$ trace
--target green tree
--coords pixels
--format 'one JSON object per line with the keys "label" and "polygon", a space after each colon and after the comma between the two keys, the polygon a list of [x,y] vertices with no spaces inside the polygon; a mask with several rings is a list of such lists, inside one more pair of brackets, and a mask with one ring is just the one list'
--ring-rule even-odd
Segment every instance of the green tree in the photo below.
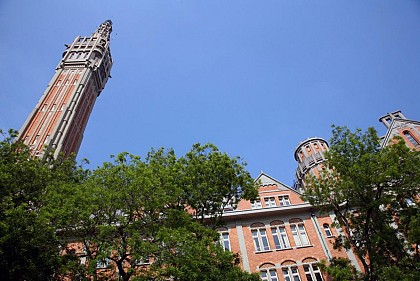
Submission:
{"label": "green tree", "polygon": [[67,182],[76,178],[77,169],[73,160],[43,162],[36,158],[31,158],[29,148],[16,140],[17,132],[12,130],[5,134],[0,130],[2,138],[0,142],[0,280],[50,280],[60,266],[62,262],[59,252],[60,241],[56,235],[56,229],[41,212],[44,205],[44,195],[48,186],[53,183]]}
{"label": "green tree", "polygon": [[333,134],[330,148],[327,155],[326,169],[319,178],[312,178],[303,198],[324,211],[335,211],[337,222],[344,231],[345,235],[339,236],[335,242],[335,247],[353,248],[363,264],[365,275],[364,280],[388,280],[390,269],[398,269],[402,276],[406,274],[414,274],[418,281],[419,251],[418,197],[420,185],[420,153],[407,148],[404,142],[399,138],[395,144],[380,148],[380,141],[374,129],[370,128],[365,132],[358,130],[351,132],[347,127],[333,127]]}
{"label": "green tree", "polygon": [[[109,273],[113,273],[114,279],[118,275],[125,280],[258,280],[258,276],[248,274],[239,269],[237,256],[215,245],[219,238],[218,233],[206,224],[217,222],[226,204],[233,204],[242,197],[250,198],[256,194],[256,186],[238,158],[231,158],[212,145],[196,145],[183,157],[177,158],[173,150],[152,150],[143,162],[139,157],[126,153],[116,156],[113,163],[105,163],[88,175],[87,180],[81,184],[51,185],[46,195],[48,205],[44,209],[50,221],[59,227],[62,238],[74,237],[74,241],[82,244],[83,251],[74,251],[74,244],[69,243],[65,251],[70,260],[83,256],[88,263],[85,272],[79,267],[63,270],[61,274],[71,278],[91,277],[95,280],[109,278]],[[97,264],[106,262],[107,270],[98,269]],[[151,264],[144,265],[147,260]]]}

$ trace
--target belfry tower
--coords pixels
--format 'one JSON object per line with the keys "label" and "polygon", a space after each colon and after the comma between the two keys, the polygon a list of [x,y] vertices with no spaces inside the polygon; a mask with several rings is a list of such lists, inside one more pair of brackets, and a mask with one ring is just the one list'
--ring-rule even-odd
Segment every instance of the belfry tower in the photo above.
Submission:
{"label": "belfry tower", "polygon": [[29,146],[33,155],[42,158],[53,149],[55,159],[61,151],[65,157],[73,153],[77,154],[83,138],[83,134],[96,99],[104,88],[109,77],[112,64],[112,59],[110,51],[110,35],[112,31],[112,21],[106,19],[90,37],[77,37],[64,51],[63,56],[56,69],[55,73],[39,101],[19,131],[19,139],[23,140],[25,144]]}

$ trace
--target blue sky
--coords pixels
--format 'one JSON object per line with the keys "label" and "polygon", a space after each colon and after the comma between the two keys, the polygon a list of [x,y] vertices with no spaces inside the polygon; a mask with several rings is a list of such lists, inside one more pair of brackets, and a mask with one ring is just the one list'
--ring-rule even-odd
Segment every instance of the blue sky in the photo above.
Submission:
{"label": "blue sky", "polygon": [[96,103],[86,130],[78,158],[89,158],[91,169],[110,159],[109,155],[125,151],[144,157],[151,147],[174,148],[178,155],[183,155],[196,142],[211,142],[232,156],[241,156],[248,164],[248,169],[255,178],[261,170],[287,184],[292,185],[297,164],[293,157],[294,150],[301,140],[315,136],[329,139],[331,135],[331,124],[346,125],[353,129],[374,126],[382,135],[386,130],[377,120],[388,112],[400,110],[410,119],[420,120],[419,106],[420,74],[420,1],[414,1],[213,1],[39,1],[1,0],[0,5],[0,32],[1,92],[0,129],[20,128],[41,96],[51,78],[64,50],[64,45],[72,42],[75,37],[90,35],[106,18],[114,22],[111,47],[114,64],[111,73],[112,77]]}

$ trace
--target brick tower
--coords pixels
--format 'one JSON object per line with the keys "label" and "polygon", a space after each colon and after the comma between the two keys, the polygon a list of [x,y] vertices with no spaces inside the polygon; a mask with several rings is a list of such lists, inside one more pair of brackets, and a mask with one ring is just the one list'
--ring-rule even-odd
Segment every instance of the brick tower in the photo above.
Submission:
{"label": "brick tower", "polygon": [[25,144],[29,146],[33,155],[42,158],[53,149],[55,158],[61,151],[65,157],[78,152],[88,120],[96,99],[104,88],[109,77],[112,64],[112,59],[110,51],[110,35],[112,31],[112,21],[106,19],[90,37],[77,37],[64,51],[63,56],[56,69],[55,73],[39,101],[27,119],[19,132],[19,139],[23,140]]}
{"label": "brick tower", "polygon": [[316,177],[320,175],[320,171],[324,168],[323,162],[325,161],[325,153],[328,149],[328,144],[323,138],[313,137],[315,138],[310,138],[300,143],[296,149],[294,155],[295,159],[298,163],[298,167],[296,171],[296,177],[297,181],[295,184],[295,189],[301,190],[306,188],[306,178],[308,174]]}

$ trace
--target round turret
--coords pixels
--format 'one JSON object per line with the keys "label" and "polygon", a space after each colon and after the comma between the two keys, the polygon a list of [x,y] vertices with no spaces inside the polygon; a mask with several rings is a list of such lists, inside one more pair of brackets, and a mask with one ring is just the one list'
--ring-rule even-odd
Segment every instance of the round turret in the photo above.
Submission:
{"label": "round turret", "polygon": [[304,189],[306,186],[306,176],[309,174],[316,177],[319,176],[319,172],[325,167],[321,164],[325,161],[325,153],[328,149],[328,144],[323,138],[313,137],[301,142],[295,150],[294,155],[295,159],[298,163],[298,167],[296,171],[296,179],[297,181],[295,185],[297,189]]}

